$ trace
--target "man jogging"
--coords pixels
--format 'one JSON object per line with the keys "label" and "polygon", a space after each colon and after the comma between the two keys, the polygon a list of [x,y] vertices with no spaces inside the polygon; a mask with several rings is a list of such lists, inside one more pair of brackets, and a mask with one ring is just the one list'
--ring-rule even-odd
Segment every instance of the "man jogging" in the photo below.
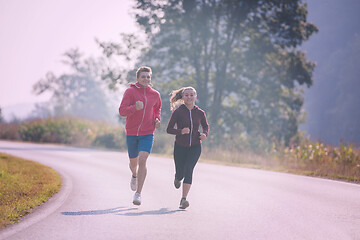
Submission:
{"label": "man jogging", "polygon": [[129,88],[125,92],[119,108],[119,112],[121,116],[126,117],[126,140],[130,162],[129,166],[132,173],[130,184],[132,190],[136,191],[133,200],[134,205],[141,205],[141,193],[147,172],[146,163],[148,157],[152,149],[154,137],[154,131],[160,127],[161,100],[159,92],[155,90],[151,87],[151,81],[152,71],[150,67],[140,67],[136,73],[136,83],[131,83]]}

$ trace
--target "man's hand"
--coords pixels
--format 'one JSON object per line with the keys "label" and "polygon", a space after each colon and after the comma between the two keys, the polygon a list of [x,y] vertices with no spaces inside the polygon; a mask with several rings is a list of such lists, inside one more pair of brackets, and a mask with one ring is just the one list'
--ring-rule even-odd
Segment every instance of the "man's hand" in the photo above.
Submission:
{"label": "man's hand", "polygon": [[161,125],[160,121],[157,117],[155,120],[155,129],[159,129]]}
{"label": "man's hand", "polygon": [[143,109],[144,105],[142,101],[138,101],[135,103],[136,109],[136,110],[140,110]]}

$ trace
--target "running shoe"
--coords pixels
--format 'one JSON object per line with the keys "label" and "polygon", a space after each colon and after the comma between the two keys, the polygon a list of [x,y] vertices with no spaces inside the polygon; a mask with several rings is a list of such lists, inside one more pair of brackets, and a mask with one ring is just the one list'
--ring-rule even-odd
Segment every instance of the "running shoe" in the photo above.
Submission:
{"label": "running shoe", "polygon": [[136,205],[141,205],[141,195],[139,193],[135,193],[133,200],[133,204]]}
{"label": "running shoe", "polygon": [[189,207],[189,202],[185,199],[187,198],[182,198],[180,202],[180,204],[179,208],[182,209],[187,209],[185,208]]}
{"label": "running shoe", "polygon": [[130,186],[132,191],[136,191],[137,189],[137,178],[133,176],[131,178]]}
{"label": "running shoe", "polygon": [[174,185],[176,189],[180,188],[181,184],[181,182],[175,178],[174,181]]}

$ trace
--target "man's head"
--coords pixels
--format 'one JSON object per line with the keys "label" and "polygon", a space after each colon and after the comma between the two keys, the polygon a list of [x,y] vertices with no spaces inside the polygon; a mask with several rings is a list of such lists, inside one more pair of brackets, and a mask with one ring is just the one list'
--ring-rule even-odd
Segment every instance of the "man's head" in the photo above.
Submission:
{"label": "man's head", "polygon": [[152,71],[150,67],[142,66],[144,67],[140,67],[136,72],[136,77],[137,81],[141,86],[146,87],[150,85],[151,83],[151,79]]}

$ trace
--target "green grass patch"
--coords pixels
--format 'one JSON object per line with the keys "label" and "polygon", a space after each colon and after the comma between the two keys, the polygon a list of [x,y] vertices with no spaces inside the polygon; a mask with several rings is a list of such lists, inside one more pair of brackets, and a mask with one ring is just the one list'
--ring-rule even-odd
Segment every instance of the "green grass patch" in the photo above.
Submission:
{"label": "green grass patch", "polygon": [[43,204],[54,194],[61,188],[61,178],[53,169],[35,162],[29,161],[6,154],[0,152],[0,229],[12,223],[18,222],[20,218],[26,215],[34,208]]}

